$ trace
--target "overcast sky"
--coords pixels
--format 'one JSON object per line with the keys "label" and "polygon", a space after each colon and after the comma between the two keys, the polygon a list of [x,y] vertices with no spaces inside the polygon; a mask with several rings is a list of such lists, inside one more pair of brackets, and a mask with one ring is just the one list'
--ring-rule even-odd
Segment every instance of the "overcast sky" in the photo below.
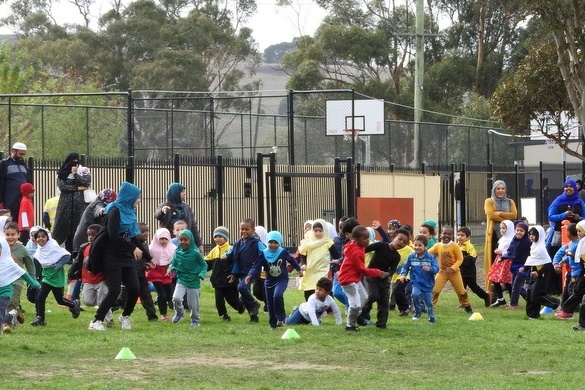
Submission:
{"label": "overcast sky", "polygon": [[[270,45],[282,42],[289,42],[295,37],[300,35],[299,30],[306,35],[313,35],[325,15],[325,11],[320,8],[311,0],[299,0],[295,1],[298,14],[290,8],[278,7],[274,5],[275,0],[257,0],[258,12],[250,21],[248,27],[253,28],[253,35],[261,52]],[[66,0],[55,1],[53,8],[53,14],[59,23],[83,22],[78,12],[74,6]],[[97,0],[92,9],[94,17],[110,8],[108,0]],[[9,11],[9,7],[4,3],[0,8],[0,15],[6,15]],[[2,28],[0,33],[5,34],[13,33],[10,29]]]}

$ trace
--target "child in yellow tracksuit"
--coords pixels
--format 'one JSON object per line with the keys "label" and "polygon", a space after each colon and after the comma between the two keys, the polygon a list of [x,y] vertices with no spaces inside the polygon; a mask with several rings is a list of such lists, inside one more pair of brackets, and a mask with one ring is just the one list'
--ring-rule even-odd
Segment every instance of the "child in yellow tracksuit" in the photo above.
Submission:
{"label": "child in yellow tracksuit", "polygon": [[464,307],[467,313],[473,313],[466,289],[464,287],[462,277],[459,268],[463,261],[463,255],[457,244],[453,242],[454,230],[451,226],[443,226],[441,233],[441,242],[435,244],[428,252],[436,256],[440,266],[440,270],[436,277],[432,295],[433,299],[433,305],[436,305],[439,295],[447,281],[450,281],[453,288],[457,294],[461,305]]}

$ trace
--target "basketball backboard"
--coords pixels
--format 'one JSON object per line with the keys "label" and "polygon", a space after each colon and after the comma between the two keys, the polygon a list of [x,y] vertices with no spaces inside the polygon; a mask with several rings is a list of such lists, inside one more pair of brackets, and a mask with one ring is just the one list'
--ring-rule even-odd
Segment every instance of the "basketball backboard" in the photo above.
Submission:
{"label": "basketball backboard", "polygon": [[346,130],[350,129],[359,130],[361,135],[365,135],[384,134],[384,104],[382,100],[354,100],[353,117],[352,114],[352,100],[330,100],[326,102],[326,135],[340,135],[344,136],[347,134]]}

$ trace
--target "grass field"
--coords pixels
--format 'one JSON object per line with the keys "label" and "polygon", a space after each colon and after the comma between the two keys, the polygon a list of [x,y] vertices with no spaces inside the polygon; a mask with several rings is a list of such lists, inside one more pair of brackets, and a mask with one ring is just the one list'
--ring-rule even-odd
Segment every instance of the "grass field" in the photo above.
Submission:
{"label": "grass field", "polygon": [[[87,331],[87,325],[93,317],[94,308],[87,308],[78,319],[72,319],[67,309],[56,306],[52,295],[48,300],[47,326],[34,328],[29,324],[34,316],[34,306],[26,301],[27,321],[11,334],[0,334],[1,389],[41,388],[46,389],[159,389],[376,389],[399,388],[443,389],[578,388],[582,383],[581,373],[585,357],[585,333],[571,330],[576,321],[562,321],[548,315],[537,321],[528,321],[523,310],[510,311],[503,308],[484,308],[479,297],[472,297],[473,308],[482,314],[484,321],[468,321],[469,315],[457,307],[456,294],[444,292],[436,308],[437,324],[429,324],[424,314],[420,322],[413,322],[410,317],[398,317],[396,311],[391,312],[387,330],[381,330],[371,326],[362,327],[358,334],[346,334],[342,326],[335,326],[333,317],[326,317],[322,326],[294,326],[301,339],[280,340],[287,327],[273,331],[269,329],[267,315],[262,315],[259,324],[248,323],[248,315],[232,314],[232,322],[222,322],[214,309],[213,289],[206,282],[202,292],[201,327],[189,329],[187,317],[177,324],[163,322],[149,323],[141,306],[133,313],[134,329],[125,332],[118,327],[103,332]],[[302,301],[302,292],[288,289],[285,298],[288,310]],[[122,347],[129,347],[137,360],[114,360]]]}

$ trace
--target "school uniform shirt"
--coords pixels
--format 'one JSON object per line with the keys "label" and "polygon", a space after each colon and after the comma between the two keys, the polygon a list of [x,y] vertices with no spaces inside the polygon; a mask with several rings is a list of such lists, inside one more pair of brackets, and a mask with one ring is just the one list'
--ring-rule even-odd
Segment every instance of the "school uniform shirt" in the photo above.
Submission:
{"label": "school uniform shirt", "polygon": [[[436,258],[427,251],[424,254],[421,258],[414,252],[410,254],[400,272],[401,276],[406,276],[410,271],[410,278],[412,285],[418,287],[421,291],[426,292],[432,291],[435,284],[435,276],[439,270],[439,266]],[[430,266],[430,271],[426,271],[422,268],[425,266]]]}
{"label": "school uniform shirt", "polygon": [[353,283],[357,283],[361,281],[362,276],[375,278],[376,277],[381,277],[383,271],[373,268],[367,268],[365,264],[365,248],[360,246],[353,240],[345,245],[344,250],[344,260],[337,275],[338,281],[342,286]]}
{"label": "school uniform shirt", "polygon": [[452,241],[447,244],[440,242],[434,245],[428,252],[436,257],[441,271],[445,270],[447,268],[452,268],[456,273],[459,269],[463,261],[463,257],[462,253],[457,244]]}
{"label": "school uniform shirt", "polygon": [[472,243],[468,240],[458,245],[463,255],[463,260],[461,265],[460,270],[462,277],[476,278],[476,265],[477,253]]}
{"label": "school uniform shirt", "polygon": [[[220,258],[232,248],[228,241],[223,244],[220,246],[216,245],[204,258],[207,262],[212,262],[212,272],[210,277],[210,281],[213,287],[213,288],[234,287],[234,288],[238,285],[228,282],[228,278],[231,272],[233,265],[233,261],[227,258],[223,259]],[[208,264],[208,270],[209,268],[209,263]]]}
{"label": "school uniform shirt", "polygon": [[[36,278],[36,268],[32,259],[28,251],[23,244],[17,241],[15,245],[10,248],[11,256],[16,259],[16,264],[22,268],[24,268],[33,279]],[[23,286],[24,282],[22,279],[16,279],[13,284],[16,286]]]}
{"label": "school uniform shirt", "polygon": [[365,249],[366,253],[370,252],[372,255],[371,259],[368,265],[368,268],[373,268],[394,274],[401,259],[399,252],[391,247],[389,242],[380,241],[369,244]]}

